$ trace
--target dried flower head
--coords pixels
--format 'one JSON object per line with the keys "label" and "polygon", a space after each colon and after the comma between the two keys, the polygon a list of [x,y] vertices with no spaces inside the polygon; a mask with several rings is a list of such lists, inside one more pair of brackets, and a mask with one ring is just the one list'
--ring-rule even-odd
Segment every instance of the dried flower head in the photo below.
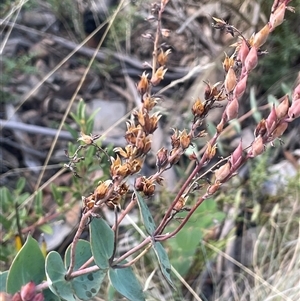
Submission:
{"label": "dried flower head", "polygon": [[225,54],[225,58],[223,62],[223,68],[226,73],[227,73],[230,67],[233,67],[235,62],[233,56],[230,57],[230,59],[226,53]]}
{"label": "dried flower head", "polygon": [[195,102],[192,107],[192,112],[195,117],[202,117],[205,110],[204,103],[203,105],[202,101],[198,98]]}
{"label": "dried flower head", "polygon": [[254,136],[257,137],[259,136],[264,137],[264,136],[267,132],[266,122],[265,119],[262,119],[258,124],[255,129],[254,132]]}
{"label": "dried flower head", "polygon": [[167,69],[164,69],[164,66],[159,67],[156,71],[155,74],[152,75],[151,82],[153,86],[155,86],[159,84],[164,78],[165,72],[166,74]]}
{"label": "dried flower head", "polygon": [[205,152],[206,155],[209,161],[215,156],[216,152],[217,146],[216,144],[212,146],[210,142],[207,142],[207,146]]}
{"label": "dried flower head", "polygon": [[80,136],[77,140],[78,141],[82,141],[87,145],[89,145],[93,143],[94,141],[93,137],[91,135],[87,135],[82,132],[81,131]]}
{"label": "dried flower head", "polygon": [[100,182],[96,189],[95,190],[94,194],[96,202],[102,199],[106,196],[108,191],[111,187],[113,184],[112,180],[107,180],[103,182]]}
{"label": "dried flower head", "polygon": [[188,135],[185,129],[184,131],[182,131],[179,135],[179,139],[180,145],[182,148],[184,150],[190,146],[191,142],[191,136],[189,133]]}
{"label": "dried flower head", "polygon": [[168,60],[168,57],[171,52],[171,49],[169,49],[165,51],[163,51],[162,48],[157,58],[157,60],[160,66],[165,66]]}
{"label": "dried flower head", "polygon": [[163,147],[157,152],[156,157],[156,166],[157,166],[159,171],[163,168],[167,166],[168,164],[168,150]]}
{"label": "dried flower head", "polygon": [[137,85],[137,89],[140,94],[143,95],[148,91],[149,87],[149,82],[148,78],[149,74],[144,71],[138,84]]}

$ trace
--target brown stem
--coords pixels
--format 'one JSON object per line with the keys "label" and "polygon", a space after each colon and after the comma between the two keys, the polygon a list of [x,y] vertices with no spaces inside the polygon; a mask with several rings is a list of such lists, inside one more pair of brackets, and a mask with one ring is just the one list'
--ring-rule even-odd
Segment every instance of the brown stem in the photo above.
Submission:
{"label": "brown stem", "polygon": [[146,245],[150,243],[151,243],[152,239],[151,237],[146,237],[140,244],[133,248],[117,259],[112,263],[112,266],[114,266],[118,264],[120,262],[124,260],[132,254],[133,254],[138,251]]}
{"label": "brown stem", "polygon": [[78,228],[72,243],[71,245],[70,254],[70,265],[66,274],[66,279],[69,280],[73,271],[75,264],[75,249],[78,241],[82,233],[86,226],[86,222],[91,215],[92,214],[92,210],[87,212],[82,216],[82,217]]}

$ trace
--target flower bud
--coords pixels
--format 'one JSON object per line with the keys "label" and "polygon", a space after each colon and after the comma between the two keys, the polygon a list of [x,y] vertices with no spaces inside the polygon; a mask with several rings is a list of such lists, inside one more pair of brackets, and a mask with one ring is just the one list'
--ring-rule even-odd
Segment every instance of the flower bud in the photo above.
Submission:
{"label": "flower bud", "polygon": [[230,168],[231,170],[231,165],[228,161],[227,163],[223,165],[218,169],[215,172],[216,182],[222,183],[230,174],[231,173]]}
{"label": "flower bud", "polygon": [[168,164],[168,150],[163,147],[157,152],[156,166],[158,167],[158,171],[159,170],[164,167]]}
{"label": "flower bud", "polygon": [[276,124],[278,120],[275,108],[275,106],[273,106],[270,113],[267,118],[266,121],[266,125],[268,133],[270,133],[273,129],[274,125]]}
{"label": "flower bud", "polygon": [[254,47],[252,47],[249,52],[245,60],[245,66],[246,70],[248,73],[254,69],[257,65],[258,59],[257,53],[257,49]]}
{"label": "flower bud", "polygon": [[220,187],[221,185],[221,183],[216,183],[214,184],[209,186],[207,190],[207,193],[210,195],[214,194]]}
{"label": "flower bud", "polygon": [[251,148],[249,152],[251,156],[251,157],[255,157],[261,154],[262,153],[263,153],[265,146],[264,148],[263,138],[260,136],[258,136],[253,142],[251,146]]}
{"label": "flower bud", "polygon": [[225,111],[226,112],[227,120],[229,121],[236,118],[238,116],[239,104],[237,98],[234,97],[228,104]]}
{"label": "flower bud", "polygon": [[300,117],[300,98],[292,102],[291,106],[288,111],[288,116],[293,119]]}
{"label": "flower bud", "polygon": [[243,158],[243,153],[242,140],[241,140],[237,148],[235,149],[230,158],[230,162],[232,167],[234,167],[238,165],[239,165],[239,164]]}
{"label": "flower bud", "polygon": [[279,104],[275,110],[276,110],[276,114],[278,119],[284,118],[287,114],[289,109],[289,100],[287,95],[285,95],[282,100],[280,104]]}
{"label": "flower bud", "polygon": [[233,92],[235,98],[240,99],[243,95],[246,90],[248,74],[245,74],[243,78],[241,79],[240,80],[237,84]]}
{"label": "flower bud", "polygon": [[141,176],[135,179],[135,181],[134,186],[137,191],[143,191],[144,183],[145,179],[146,178]]}
{"label": "flower bud", "polygon": [[228,93],[232,92],[236,85],[237,80],[236,75],[233,69],[233,67],[229,67],[229,69],[226,75],[226,77],[224,83],[225,89],[227,93]]}
{"label": "flower bud", "polygon": [[186,198],[182,196],[181,196],[177,202],[176,203],[174,207],[173,208],[174,210],[179,211],[184,207],[186,202]]}
{"label": "flower bud", "polygon": [[[299,83],[294,90],[292,96],[293,100],[299,99],[300,97],[300,83]],[[298,76],[299,78],[298,80],[300,81],[300,72]]]}
{"label": "flower bud", "polygon": [[245,40],[243,38],[241,44],[239,51],[238,50],[238,55],[237,57],[242,63],[244,66],[245,60],[249,52],[249,48]]}
{"label": "flower bud", "polygon": [[272,139],[280,138],[283,134],[287,128],[288,127],[288,123],[287,122],[283,122],[279,124],[275,129],[272,134]]}
{"label": "flower bud", "polygon": [[234,60],[231,56],[230,59],[226,53],[225,54],[225,58],[223,62],[223,68],[226,73],[227,73],[230,67],[233,67],[234,63]]}
{"label": "flower bud", "polygon": [[[20,292],[16,292],[18,293],[15,293],[12,297],[11,301],[22,301],[21,295]],[[9,298],[8,300],[10,300]]]}
{"label": "flower bud", "polygon": [[270,30],[271,32],[278,26],[283,23],[285,13],[286,5],[284,1],[280,6],[279,5],[273,13],[271,13],[269,21],[271,29]]}
{"label": "flower bud", "polygon": [[35,295],[36,293],[36,286],[34,282],[32,281],[30,281],[30,282],[23,286],[22,287],[20,293],[21,297],[23,301],[31,301]]}
{"label": "flower bud", "polygon": [[270,25],[268,22],[259,32],[255,34],[253,41],[253,46],[257,48],[257,49],[261,47],[266,41],[270,32]]}

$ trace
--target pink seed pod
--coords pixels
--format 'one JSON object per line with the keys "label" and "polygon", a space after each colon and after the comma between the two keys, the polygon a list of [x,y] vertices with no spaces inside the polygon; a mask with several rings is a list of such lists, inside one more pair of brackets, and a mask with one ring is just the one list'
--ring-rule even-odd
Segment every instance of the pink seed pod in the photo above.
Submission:
{"label": "pink seed pod", "polygon": [[292,102],[291,106],[288,111],[288,115],[291,119],[295,119],[299,117],[300,117],[300,98]]}
{"label": "pink seed pod", "polygon": [[227,118],[228,122],[229,121],[236,118],[238,115],[239,105],[238,101],[236,97],[234,97],[228,104],[225,111]]}
{"label": "pink seed pod", "polygon": [[243,66],[245,62],[245,60],[249,52],[249,48],[245,40],[243,39],[241,43],[241,45],[237,55],[237,59],[239,59],[242,63]]}
{"label": "pink seed pod", "polygon": [[36,286],[34,282],[32,281],[23,286],[22,287],[20,292],[22,300],[25,301],[31,301],[35,295],[36,293]]}
{"label": "pink seed pod", "polygon": [[278,120],[278,118],[276,112],[275,106],[273,106],[270,113],[267,118],[266,121],[266,125],[268,133],[270,133],[273,129],[274,126]]}
{"label": "pink seed pod", "polygon": [[288,122],[283,122],[279,124],[275,129],[272,134],[272,138],[273,140],[277,138],[280,138],[283,134],[287,128],[288,126]]}
{"label": "pink seed pod", "polygon": [[231,165],[228,161],[227,163],[223,165],[218,169],[215,172],[216,182],[219,183],[223,182],[230,174],[231,173],[230,168],[231,170]]}
{"label": "pink seed pod", "polygon": [[237,148],[235,149],[230,158],[230,162],[233,170],[236,166],[238,166],[243,158],[243,153],[242,140],[241,140]]}
{"label": "pink seed pod", "polygon": [[234,97],[238,99],[240,99],[243,95],[246,90],[248,74],[245,74],[243,78],[238,82],[233,92]]}
{"label": "pink seed pod", "polygon": [[281,101],[279,105],[277,106],[275,110],[276,110],[276,114],[279,120],[280,119],[284,118],[287,115],[289,107],[289,100],[287,95],[285,95],[282,99],[278,100]]}
{"label": "pink seed pod", "polygon": [[263,142],[263,138],[260,136],[258,136],[253,142],[249,151],[249,156],[251,157],[255,157],[259,155],[264,152],[265,147]]}
{"label": "pink seed pod", "polygon": [[245,60],[245,66],[246,70],[248,73],[252,70],[257,66],[258,58],[257,53],[257,49],[254,47],[252,47],[249,52]]}
{"label": "pink seed pod", "polygon": [[270,25],[270,32],[271,32],[278,26],[283,23],[286,7],[286,2],[285,4],[284,2],[280,4],[273,13],[271,13],[269,21]]}

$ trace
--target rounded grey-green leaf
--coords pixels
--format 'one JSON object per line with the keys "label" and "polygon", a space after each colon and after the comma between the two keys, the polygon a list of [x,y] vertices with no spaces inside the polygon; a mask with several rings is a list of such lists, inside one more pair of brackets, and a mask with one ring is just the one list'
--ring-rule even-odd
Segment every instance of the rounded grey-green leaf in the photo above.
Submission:
{"label": "rounded grey-green leaf", "polygon": [[126,267],[128,268],[114,269],[109,269],[109,278],[113,287],[121,294],[129,300],[132,301],[144,301],[145,299],[142,288],[135,275],[133,272],[131,267]]}

